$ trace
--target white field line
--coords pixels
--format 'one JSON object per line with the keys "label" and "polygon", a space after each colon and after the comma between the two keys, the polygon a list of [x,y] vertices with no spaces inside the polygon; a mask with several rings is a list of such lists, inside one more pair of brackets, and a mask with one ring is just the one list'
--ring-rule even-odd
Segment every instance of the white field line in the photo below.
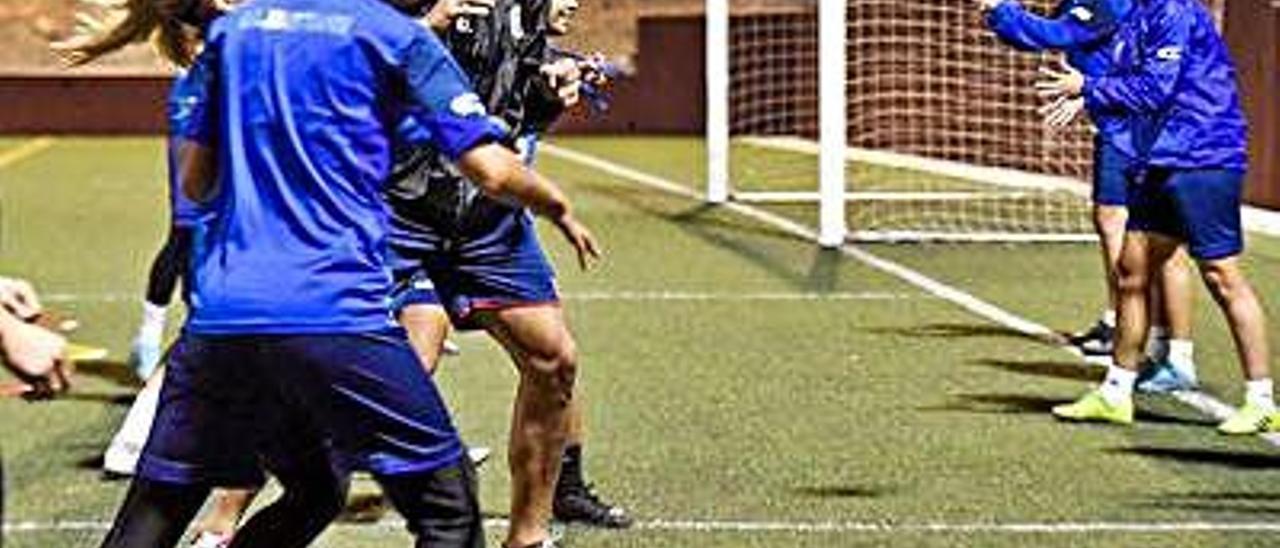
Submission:
{"label": "white field line", "polygon": [[[933,296],[921,293],[868,291],[862,292],[787,292],[783,291],[769,292],[713,292],[691,291],[587,291],[563,294],[562,300],[572,302],[744,302],[772,301],[783,302],[797,301],[806,302],[841,301],[896,301],[918,299],[932,299]],[[42,296],[42,301],[51,304],[59,304],[93,302],[101,303],[140,302],[140,294],[126,293],[52,293]]]}
{"label": "white field line", "polygon": [[[1054,342],[1065,351],[1077,356],[1077,352],[1066,343],[1062,336],[1051,329],[900,264],[880,257],[851,244],[847,244],[841,248],[847,256],[908,283],[924,291],[954,304],[978,316],[1026,335]],[[676,183],[594,156],[548,144],[542,149],[548,154],[660,190],[695,200],[702,200],[701,194]],[[811,241],[817,242],[816,232],[791,220],[746,204],[730,202],[722,205],[726,208]],[[1209,394],[1199,391],[1187,391],[1173,395],[1180,401],[1204,414],[1219,420],[1225,419],[1231,413],[1232,408]],[[1273,445],[1280,446],[1280,435],[1270,434],[1260,436]]]}
{"label": "white field line", "polygon": [[[1181,522],[981,522],[926,522],[918,523],[834,521],[766,521],[730,520],[650,519],[637,522],[633,527],[639,530],[669,532],[718,533],[883,534],[1088,534],[1106,533],[1117,534],[1210,532],[1229,533],[1280,533],[1280,522],[1219,522],[1203,521]],[[66,521],[22,521],[6,522],[2,530],[7,534],[62,532],[94,533],[108,531],[111,521],[70,520]],[[376,529],[390,532],[404,530],[404,522],[398,519],[386,519],[371,523],[338,523],[332,529]],[[501,530],[510,526],[506,519],[486,519],[485,528]]]}
{"label": "white field line", "polygon": [[42,152],[52,147],[55,143],[55,139],[48,137],[39,137],[28,141],[7,151],[0,153],[0,169],[4,169],[19,162]]}

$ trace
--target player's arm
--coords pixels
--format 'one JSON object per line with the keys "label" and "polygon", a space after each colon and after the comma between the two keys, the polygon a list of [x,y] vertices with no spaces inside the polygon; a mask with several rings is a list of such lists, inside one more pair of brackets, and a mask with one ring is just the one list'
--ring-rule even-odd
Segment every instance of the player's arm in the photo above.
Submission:
{"label": "player's arm", "polygon": [[26,383],[49,390],[55,373],[62,360],[66,347],[66,340],[56,333],[28,321],[29,313],[39,314],[39,301],[30,285],[19,280],[0,278],[0,291],[4,296],[3,306],[0,306],[0,361]]}
{"label": "player's arm", "polygon": [[174,167],[183,193],[187,198],[197,202],[204,202],[213,194],[217,176],[217,161],[216,138],[220,121],[215,109],[216,79],[215,74],[216,60],[212,48],[207,48],[199,57],[187,73],[173,84],[180,89],[183,96],[181,100],[190,111],[176,118],[170,131],[176,138],[171,140],[171,146],[177,146],[174,156],[177,160]]}
{"label": "player's arm", "polygon": [[496,0],[438,0],[427,14],[425,21],[432,30],[438,33],[446,32],[457,18],[464,17],[484,17],[488,15],[495,5]]}
{"label": "player's arm", "polygon": [[987,12],[987,24],[1002,41],[1023,50],[1036,51],[1070,49],[1099,40],[1113,33],[1117,26],[1117,18],[1108,0],[1081,1],[1075,2],[1055,17],[1044,17],[1031,12],[1017,0],[975,0],[984,8],[990,6]]}
{"label": "player's arm", "polygon": [[461,172],[490,196],[514,200],[554,223],[578,253],[580,263],[585,269],[590,260],[600,256],[599,247],[591,233],[574,215],[570,200],[556,184],[526,167],[514,152],[499,144],[507,135],[508,130],[490,119],[481,100],[468,86],[466,76],[434,37],[424,35],[406,51],[406,71],[411,113],[423,131],[422,138],[455,163]]}
{"label": "player's arm", "polygon": [[1086,77],[1073,70],[1046,71],[1047,78],[1036,83],[1036,87],[1042,95],[1047,97],[1080,96],[1084,98],[1087,108],[1092,112],[1158,113],[1164,110],[1175,92],[1184,67],[1184,58],[1189,44],[1194,21],[1191,15],[1168,8],[1156,18],[1150,36],[1140,53],[1142,60],[1132,72],[1108,76]]}

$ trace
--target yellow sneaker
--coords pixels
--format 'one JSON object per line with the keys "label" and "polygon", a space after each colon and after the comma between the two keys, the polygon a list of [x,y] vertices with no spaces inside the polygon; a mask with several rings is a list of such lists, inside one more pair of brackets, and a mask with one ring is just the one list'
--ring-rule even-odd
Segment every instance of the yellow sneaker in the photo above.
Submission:
{"label": "yellow sneaker", "polygon": [[105,359],[109,353],[107,349],[68,342],[66,347],[65,356],[68,360],[79,362],[90,361],[97,361]]}
{"label": "yellow sneaker", "polygon": [[1093,390],[1073,403],[1055,406],[1051,411],[1057,418],[1072,421],[1088,421],[1109,422],[1117,424],[1128,425],[1133,424],[1134,409],[1132,401],[1128,400],[1118,405],[1113,405],[1105,399],[1099,390]]}
{"label": "yellow sneaker", "polygon": [[1250,435],[1280,427],[1275,421],[1270,420],[1275,411],[1266,409],[1251,402],[1247,402],[1242,406],[1231,417],[1219,424],[1217,428],[1220,433],[1227,435]]}

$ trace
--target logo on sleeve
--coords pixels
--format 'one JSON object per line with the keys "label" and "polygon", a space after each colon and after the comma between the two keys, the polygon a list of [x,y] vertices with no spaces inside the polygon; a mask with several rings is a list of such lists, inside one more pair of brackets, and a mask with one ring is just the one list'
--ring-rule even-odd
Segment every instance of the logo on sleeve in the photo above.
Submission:
{"label": "logo on sleeve", "polygon": [[1182,57],[1182,48],[1178,46],[1169,46],[1157,50],[1156,55],[1157,58],[1164,61],[1179,61]]}
{"label": "logo on sleeve", "polygon": [[525,34],[523,11],[520,4],[514,4],[509,13],[509,25],[512,38],[518,41],[524,38]]}
{"label": "logo on sleeve", "polygon": [[1087,23],[1092,21],[1095,17],[1094,12],[1085,6],[1078,6],[1071,9],[1069,12],[1072,16],[1081,21]]}
{"label": "logo on sleeve", "polygon": [[450,110],[459,117],[482,116],[486,114],[486,108],[478,95],[474,93],[465,93],[454,97],[450,103]]}

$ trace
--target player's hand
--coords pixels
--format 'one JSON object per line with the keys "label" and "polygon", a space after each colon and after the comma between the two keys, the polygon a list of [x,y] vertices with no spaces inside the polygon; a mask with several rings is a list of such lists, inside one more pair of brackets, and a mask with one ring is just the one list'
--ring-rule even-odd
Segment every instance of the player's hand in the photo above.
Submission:
{"label": "player's hand", "polygon": [[578,61],[574,59],[565,57],[550,63],[545,64],[540,67],[540,72],[546,77],[551,88],[555,90],[558,96],[565,107],[571,107],[577,104],[581,98],[581,89],[583,82],[583,74]]}
{"label": "player's hand", "polygon": [[21,380],[32,387],[26,396],[46,398],[64,390],[69,386],[64,369],[64,359],[67,343],[62,336],[36,325],[15,320],[5,324],[3,337],[0,341],[4,362]]}
{"label": "player's hand", "polygon": [[608,65],[608,61],[602,53],[597,52],[584,59],[578,61],[578,68],[582,75],[582,79],[585,83],[590,84],[598,88],[605,88],[611,84],[611,80],[605,67]]}
{"label": "player's hand", "polygon": [[457,18],[470,16],[479,17],[485,17],[491,12],[495,5],[496,0],[439,0],[428,13],[426,19],[428,26],[437,31],[446,31]]}
{"label": "player's hand", "polygon": [[1058,69],[1042,66],[1039,70],[1042,79],[1035,82],[1035,89],[1042,98],[1051,99],[1062,97],[1078,97],[1083,91],[1085,80],[1083,74],[1078,70],[1070,65],[1065,59],[1059,59]]}
{"label": "player's hand", "polygon": [[1039,108],[1038,111],[1046,125],[1055,129],[1060,129],[1069,126],[1080,114],[1084,110],[1085,104],[1084,99],[1079,97],[1070,98],[1066,97],[1060,97]]}
{"label": "player's hand", "polygon": [[43,312],[43,308],[32,285],[24,280],[7,278],[0,278],[0,304],[12,315],[23,320],[31,320],[38,317]]}
{"label": "player's hand", "polygon": [[582,270],[589,270],[594,262],[599,261],[601,257],[601,251],[599,245],[588,228],[569,213],[567,213],[554,220],[555,225],[559,228],[566,239],[574,247],[578,257],[579,265]]}

